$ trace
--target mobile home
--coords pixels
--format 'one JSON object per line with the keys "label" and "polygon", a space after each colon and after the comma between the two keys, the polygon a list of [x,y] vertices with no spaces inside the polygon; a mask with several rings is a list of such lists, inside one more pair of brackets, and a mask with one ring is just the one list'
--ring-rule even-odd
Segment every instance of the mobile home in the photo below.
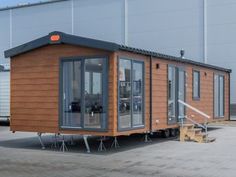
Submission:
{"label": "mobile home", "polygon": [[5,51],[5,57],[11,57],[11,122],[10,127],[13,132],[20,131],[46,133],[78,134],[85,135],[112,136],[128,135],[138,133],[146,133],[177,128],[182,117],[189,116],[197,122],[202,123],[204,119],[202,115],[185,106],[188,105],[209,115],[209,122],[216,120],[228,120],[229,114],[230,74],[231,70],[194,61],[121,45],[109,42],[85,38],[56,31],[35,40]]}
{"label": "mobile home", "polygon": [[9,122],[10,114],[10,72],[8,67],[0,65],[0,122]]}

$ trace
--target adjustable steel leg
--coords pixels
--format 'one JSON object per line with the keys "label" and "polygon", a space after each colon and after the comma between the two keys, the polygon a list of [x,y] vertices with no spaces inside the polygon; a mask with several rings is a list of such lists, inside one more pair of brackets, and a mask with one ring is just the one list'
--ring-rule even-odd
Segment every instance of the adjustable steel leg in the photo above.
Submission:
{"label": "adjustable steel leg", "polygon": [[90,149],[87,138],[88,136],[87,135],[83,135],[84,142],[87,150],[87,153],[90,153]]}
{"label": "adjustable steel leg", "polygon": [[105,137],[101,137],[100,139],[100,143],[98,149],[98,151],[102,152],[100,151],[106,151],[106,148],[103,142]]}
{"label": "adjustable steel leg", "polygon": [[113,148],[119,148],[120,146],[118,142],[117,137],[114,137],[114,139],[112,143],[111,148],[115,147]]}
{"label": "adjustable steel leg", "polygon": [[58,146],[59,148],[58,141],[58,134],[55,134],[52,138],[52,143],[51,148],[55,148],[55,150]]}
{"label": "adjustable steel leg", "polygon": [[42,140],[42,136],[41,138],[42,133],[38,132],[37,134],[39,139],[39,141],[43,150],[45,149],[45,146]]}
{"label": "adjustable steel leg", "polygon": [[152,142],[151,138],[149,136],[147,132],[144,137],[144,141],[145,143]]}
{"label": "adjustable steel leg", "polygon": [[61,151],[63,152],[68,151],[68,149],[65,143],[64,135],[63,134],[62,144],[60,148],[60,152]]}

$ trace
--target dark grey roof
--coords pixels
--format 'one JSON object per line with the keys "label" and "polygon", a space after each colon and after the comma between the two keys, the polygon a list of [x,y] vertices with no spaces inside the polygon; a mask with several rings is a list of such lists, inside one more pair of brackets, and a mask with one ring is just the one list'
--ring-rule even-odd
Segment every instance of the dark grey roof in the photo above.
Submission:
{"label": "dark grey roof", "polygon": [[[68,34],[56,31],[55,31],[45,36],[29,42],[14,48],[4,51],[5,57],[12,57],[44,46],[51,44],[67,44],[76,45],[93,48],[100,49],[113,52],[121,50],[144,55],[149,56],[156,57],[172,61],[189,64],[218,70],[227,72],[231,72],[231,70],[225,68],[198,62],[188,59],[183,59],[179,57],[172,56],[159,53],[141,49],[135,48],[130,47],[110,42],[92,39]],[[58,35],[60,36],[60,40],[56,42],[52,42],[49,38],[53,35]]]}

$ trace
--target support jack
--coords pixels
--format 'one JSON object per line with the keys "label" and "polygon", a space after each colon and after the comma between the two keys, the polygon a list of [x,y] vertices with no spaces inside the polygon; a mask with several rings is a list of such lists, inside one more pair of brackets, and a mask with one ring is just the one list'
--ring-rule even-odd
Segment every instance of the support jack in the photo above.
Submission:
{"label": "support jack", "polygon": [[105,139],[105,137],[101,137],[100,139],[100,143],[98,149],[99,152],[106,151],[106,148],[103,142]]}
{"label": "support jack", "polygon": [[45,146],[42,140],[42,136],[41,138],[42,133],[38,132],[37,134],[39,139],[40,145],[41,143],[41,147],[44,151],[45,147]]}
{"label": "support jack", "polygon": [[148,133],[146,133],[144,137],[144,141],[145,143],[149,143],[152,142],[152,141]]}
{"label": "support jack", "polygon": [[62,146],[61,144],[60,151],[64,152],[69,150],[68,149],[65,143],[64,134],[62,140]]}
{"label": "support jack", "polygon": [[87,138],[88,138],[88,135],[83,135],[84,142],[87,150],[87,153],[90,153],[90,149]]}
{"label": "support jack", "polygon": [[51,148],[53,148],[57,149],[59,147],[58,140],[59,136],[58,138],[59,134],[55,134],[52,138],[52,143]]}
{"label": "support jack", "polygon": [[117,137],[114,137],[114,139],[112,143],[111,148],[115,147],[113,148],[119,148],[120,146],[118,142]]}

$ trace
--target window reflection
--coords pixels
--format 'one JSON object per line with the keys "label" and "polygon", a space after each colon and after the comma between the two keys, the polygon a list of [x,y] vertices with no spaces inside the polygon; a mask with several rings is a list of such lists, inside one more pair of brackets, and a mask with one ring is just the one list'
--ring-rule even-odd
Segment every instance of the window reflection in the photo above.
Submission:
{"label": "window reflection", "polygon": [[119,78],[120,84],[119,88],[120,92],[120,104],[119,102],[120,115],[119,119],[120,123],[120,128],[127,128],[131,127],[131,61],[129,60],[125,60],[121,59],[119,65]]}
{"label": "window reflection", "polygon": [[104,113],[103,112],[103,99],[102,83],[103,79],[102,75],[103,71],[103,60],[101,59],[89,59],[85,61],[85,112],[84,125],[85,127],[94,128],[100,128],[101,126],[101,119]]}
{"label": "window reflection", "polygon": [[63,110],[64,108],[63,115],[63,125],[65,126],[76,127],[80,127],[81,125],[81,86],[81,62],[79,61],[74,61],[72,62],[65,62],[63,65],[63,100],[64,98],[63,105]]}
{"label": "window reflection", "polygon": [[121,59],[119,61],[119,116],[119,128],[129,128],[137,126],[143,125],[143,90],[144,86],[143,81],[143,73],[144,75],[143,67],[143,63],[141,62],[136,62],[131,60]]}
{"label": "window reflection", "polygon": [[141,63],[133,63],[133,124],[134,126],[138,125],[142,125],[143,123],[143,112],[142,108],[143,102],[143,67]]}
{"label": "window reflection", "polygon": [[106,112],[105,105],[107,100],[105,99],[104,89],[108,83],[103,82],[106,77],[106,59],[102,58],[91,58],[93,59],[73,60],[63,61],[62,70],[63,76],[62,80],[63,84],[63,88],[62,92],[63,96],[62,113],[62,126],[67,127],[97,128],[104,128],[106,119]]}

